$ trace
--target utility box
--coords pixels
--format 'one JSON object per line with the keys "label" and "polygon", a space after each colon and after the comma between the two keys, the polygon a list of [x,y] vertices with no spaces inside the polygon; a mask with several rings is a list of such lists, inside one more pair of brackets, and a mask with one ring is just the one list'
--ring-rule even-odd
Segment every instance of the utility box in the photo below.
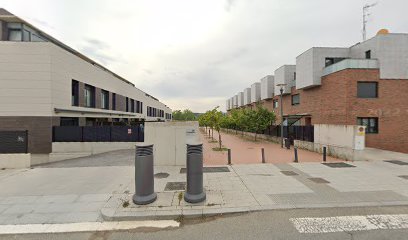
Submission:
{"label": "utility box", "polygon": [[364,126],[358,126],[355,128],[354,141],[354,147],[352,147],[356,150],[364,150],[365,148],[365,135],[366,127]]}

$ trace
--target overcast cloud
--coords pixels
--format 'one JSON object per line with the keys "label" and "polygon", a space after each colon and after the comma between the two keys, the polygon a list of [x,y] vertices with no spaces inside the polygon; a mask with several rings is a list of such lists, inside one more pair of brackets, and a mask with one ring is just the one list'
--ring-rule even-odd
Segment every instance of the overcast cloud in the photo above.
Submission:
{"label": "overcast cloud", "polygon": [[[127,0],[0,0],[0,6],[32,23],[72,47],[89,56],[135,84],[139,88],[158,98],[174,110],[188,108],[196,112],[202,112],[218,105],[225,110],[225,100],[269,74],[282,65],[295,63],[296,56],[313,46],[328,46],[347,47],[361,41],[362,5],[369,1],[357,0],[220,0],[147,0],[143,1]],[[372,37],[380,28],[386,28],[393,32],[408,32],[408,0],[381,0],[377,6],[373,8],[368,27],[368,36]]]}

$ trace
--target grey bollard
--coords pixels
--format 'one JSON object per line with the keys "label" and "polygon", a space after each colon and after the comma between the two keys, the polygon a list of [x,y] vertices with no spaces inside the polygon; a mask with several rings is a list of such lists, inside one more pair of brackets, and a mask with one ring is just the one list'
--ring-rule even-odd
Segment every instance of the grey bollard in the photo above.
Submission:
{"label": "grey bollard", "polygon": [[198,203],[203,201],[207,198],[203,188],[203,155],[202,144],[198,144],[194,145],[187,144],[187,187],[186,191],[184,195],[184,201],[191,203]]}
{"label": "grey bollard", "polygon": [[231,165],[231,149],[228,149],[228,165]]}
{"label": "grey bollard", "polygon": [[135,193],[133,196],[133,203],[140,205],[145,205],[151,203],[155,201],[157,197],[156,193],[154,191],[154,181],[153,158],[153,145],[147,145],[143,146],[136,146],[135,163]]}
{"label": "grey bollard", "polygon": [[265,155],[264,148],[262,148],[261,151],[262,163],[265,163]]}
{"label": "grey bollard", "polygon": [[323,162],[326,162],[327,150],[325,146],[323,148]]}
{"label": "grey bollard", "polygon": [[294,154],[295,158],[294,162],[297,163],[298,163],[298,156],[297,147],[294,147]]}
{"label": "grey bollard", "polygon": [[291,149],[290,148],[291,143],[290,145],[290,139],[289,138],[285,138],[285,146],[287,149]]}

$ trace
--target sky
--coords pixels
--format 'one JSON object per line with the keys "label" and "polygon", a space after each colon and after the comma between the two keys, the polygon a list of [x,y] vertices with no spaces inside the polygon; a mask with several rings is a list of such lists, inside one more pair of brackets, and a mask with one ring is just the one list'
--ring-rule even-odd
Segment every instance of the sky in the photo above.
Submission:
{"label": "sky", "polygon": [[[174,110],[188,108],[195,112],[204,112],[217,106],[224,111],[226,100],[267,75],[272,75],[275,70],[284,64],[295,64],[296,57],[311,47],[348,47],[362,41],[362,5],[376,1],[358,0],[202,0],[0,0],[0,6],[20,17],[135,84],[140,89],[154,96]],[[379,0],[377,5],[371,9],[367,30],[368,38],[373,37],[379,29],[386,28],[395,33],[408,33],[408,0]]]}

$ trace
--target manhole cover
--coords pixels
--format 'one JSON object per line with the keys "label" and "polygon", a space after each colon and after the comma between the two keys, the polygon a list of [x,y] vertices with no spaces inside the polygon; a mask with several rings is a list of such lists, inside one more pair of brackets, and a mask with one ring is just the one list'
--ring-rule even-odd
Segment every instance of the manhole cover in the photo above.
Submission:
{"label": "manhole cover", "polygon": [[161,173],[156,173],[154,176],[155,178],[160,179],[166,178],[170,175],[168,173],[160,172]]}
{"label": "manhole cover", "polygon": [[408,165],[408,162],[406,162],[398,160],[389,160],[384,162],[387,162],[399,165]]}
{"label": "manhole cover", "polygon": [[295,176],[300,174],[295,173],[297,172],[291,171],[281,171],[281,173],[287,176]]}
{"label": "manhole cover", "polygon": [[325,165],[329,167],[336,168],[345,168],[356,167],[354,166],[343,162],[340,162],[336,163],[323,163],[321,164]]}
{"label": "manhole cover", "polygon": [[185,190],[186,186],[186,182],[168,182],[166,185],[165,189],[163,190],[167,191],[170,191]]}
{"label": "manhole cover", "polygon": [[316,183],[330,183],[330,182],[322,178],[307,178],[310,180]]}
{"label": "manhole cover", "polygon": [[[227,167],[204,167],[203,170],[204,173],[213,173],[226,172],[230,172],[229,168]],[[180,173],[186,173],[186,168],[181,168],[180,171]]]}
{"label": "manhole cover", "polygon": [[403,176],[398,176],[401,178],[408,180],[408,175],[401,175]]}

